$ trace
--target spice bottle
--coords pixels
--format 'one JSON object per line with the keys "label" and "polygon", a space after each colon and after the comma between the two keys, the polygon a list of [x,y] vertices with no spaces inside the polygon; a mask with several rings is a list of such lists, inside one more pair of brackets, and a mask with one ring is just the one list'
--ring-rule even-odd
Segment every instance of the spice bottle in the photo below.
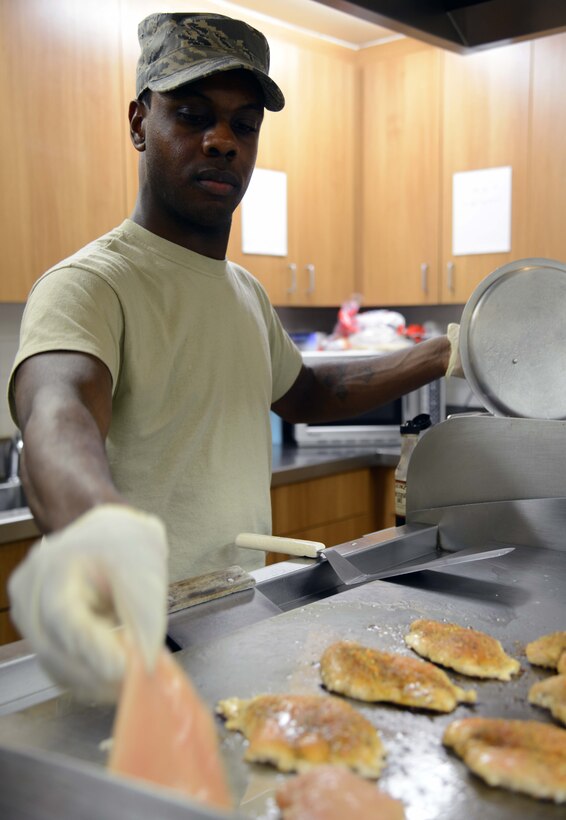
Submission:
{"label": "spice bottle", "polygon": [[395,516],[396,526],[400,526],[406,523],[406,493],[407,489],[406,480],[409,461],[421,433],[431,426],[431,419],[429,414],[420,414],[400,426],[401,440],[401,449],[400,458],[395,473]]}

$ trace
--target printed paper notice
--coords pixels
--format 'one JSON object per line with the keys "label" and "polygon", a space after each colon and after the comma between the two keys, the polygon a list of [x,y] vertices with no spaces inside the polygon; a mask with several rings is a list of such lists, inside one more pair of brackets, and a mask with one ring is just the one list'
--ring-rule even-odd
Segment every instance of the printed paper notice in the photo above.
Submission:
{"label": "printed paper notice", "polygon": [[452,252],[453,256],[475,254],[502,253],[511,251],[511,210],[512,188],[512,168],[507,166],[457,173],[453,174],[453,224],[452,228],[453,242]]}
{"label": "printed paper notice", "polygon": [[284,172],[255,168],[248,189],[242,201],[242,249],[244,253],[277,256],[287,256],[287,176]]}

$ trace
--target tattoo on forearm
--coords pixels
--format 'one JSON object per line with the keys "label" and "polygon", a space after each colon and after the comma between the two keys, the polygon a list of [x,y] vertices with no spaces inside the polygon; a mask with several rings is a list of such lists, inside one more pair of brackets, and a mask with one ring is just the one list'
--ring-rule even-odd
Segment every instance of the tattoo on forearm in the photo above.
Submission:
{"label": "tattoo on forearm", "polygon": [[351,395],[351,387],[360,384],[370,385],[375,375],[375,368],[361,363],[355,368],[351,367],[347,371],[344,367],[328,365],[321,380],[324,387],[338,399],[345,402]]}

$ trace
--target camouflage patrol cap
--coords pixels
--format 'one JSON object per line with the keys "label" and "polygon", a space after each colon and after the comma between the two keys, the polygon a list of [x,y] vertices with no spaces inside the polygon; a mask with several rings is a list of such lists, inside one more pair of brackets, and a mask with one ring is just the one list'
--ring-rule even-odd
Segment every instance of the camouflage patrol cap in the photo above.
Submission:
{"label": "camouflage patrol cap", "polygon": [[197,13],[155,13],[145,18],[138,26],[138,37],[141,48],[141,54],[137,65],[136,90],[137,97],[146,89],[160,92],[171,91],[185,84],[225,71],[243,69],[251,71],[263,89],[265,107],[276,112],[284,107],[285,102],[283,94],[275,82],[268,76],[270,59],[268,42],[262,33],[243,22],[219,14]]}

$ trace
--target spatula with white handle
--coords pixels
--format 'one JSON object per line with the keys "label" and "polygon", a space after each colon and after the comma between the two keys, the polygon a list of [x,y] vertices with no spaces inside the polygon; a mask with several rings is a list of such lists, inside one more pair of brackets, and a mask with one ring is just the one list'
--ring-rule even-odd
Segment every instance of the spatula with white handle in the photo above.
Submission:
{"label": "spatula with white handle", "polygon": [[484,559],[500,557],[514,550],[514,546],[492,544],[446,553],[421,561],[417,557],[411,561],[391,567],[387,567],[372,573],[364,573],[347,558],[332,548],[328,549],[320,542],[277,536],[249,533],[242,533],[236,537],[236,546],[265,551],[282,553],[299,557],[308,557],[328,561],[342,582],[349,586],[424,570],[433,570],[452,565]]}
{"label": "spatula with white handle", "polygon": [[252,533],[240,533],[235,540],[235,546],[265,551],[280,553],[299,557],[318,558],[323,550],[326,548],[324,543],[320,542],[286,537]]}

